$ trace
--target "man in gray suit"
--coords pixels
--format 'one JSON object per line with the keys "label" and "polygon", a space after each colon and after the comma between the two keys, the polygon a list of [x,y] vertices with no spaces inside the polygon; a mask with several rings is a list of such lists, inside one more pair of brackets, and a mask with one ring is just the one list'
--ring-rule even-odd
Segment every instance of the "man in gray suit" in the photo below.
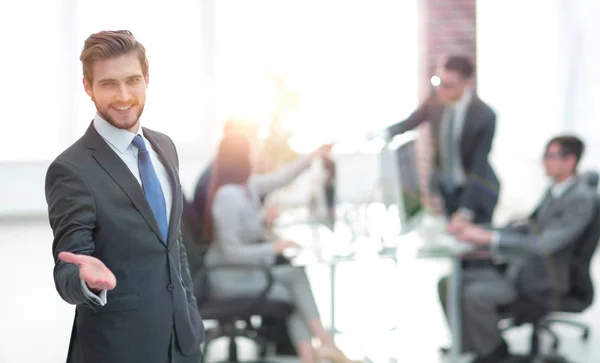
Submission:
{"label": "man in gray suit", "polygon": [[201,353],[200,346],[204,338],[204,327],[197,308],[180,229],[183,201],[178,172],[178,158],[175,146],[168,136],[140,126],[149,76],[145,49],[129,31],[103,31],[90,36],[86,41],[80,58],[83,64],[84,88],[95,104],[97,113],[85,134],[51,163],[46,176],[46,195],[50,222],[54,235],[52,251],[55,262],[54,279],[58,293],[67,302],[76,306],[75,315],[67,361],[75,363],[198,363]]}
{"label": "man in gray suit", "polygon": [[[484,267],[466,270],[464,274],[462,319],[464,351],[474,351],[478,357],[474,363],[499,362],[510,356],[507,345],[502,338],[498,325],[499,318],[498,307],[523,299],[544,303],[551,291],[563,293],[569,290],[569,270],[573,248],[591,222],[595,200],[595,192],[583,181],[577,180],[576,169],[584,149],[582,141],[572,135],[553,138],[547,145],[543,160],[546,172],[553,182],[544,198],[527,221],[527,228],[509,228],[493,231],[477,225],[465,225],[458,233],[457,238],[482,247],[488,245],[493,253],[503,254],[507,261],[507,267],[504,275],[492,267]],[[445,310],[447,278],[440,280],[440,299]]]}

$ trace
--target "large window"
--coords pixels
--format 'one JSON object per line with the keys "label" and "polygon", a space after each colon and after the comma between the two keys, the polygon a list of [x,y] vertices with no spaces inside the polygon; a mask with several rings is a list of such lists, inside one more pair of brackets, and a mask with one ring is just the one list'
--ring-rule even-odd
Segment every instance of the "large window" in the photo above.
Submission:
{"label": "large window", "polygon": [[241,115],[258,119],[268,125],[277,101],[277,81],[283,81],[280,89],[291,94],[289,101],[290,109],[282,118],[283,124],[293,133],[292,146],[299,151],[307,151],[321,142],[348,137],[401,120],[417,105],[417,13],[416,0],[396,1],[389,0],[361,1],[233,0],[218,0],[216,10],[217,119],[222,120],[231,115]]}
{"label": "large window", "polygon": [[0,1],[0,42],[3,50],[0,59],[0,98],[2,102],[2,109],[0,113],[0,161],[29,161],[43,158],[50,153],[55,153],[60,150],[64,136],[62,126],[65,121],[66,102],[62,97],[65,91],[63,79],[64,73],[62,31],[61,27],[62,19],[60,0],[47,0],[45,1]]}
{"label": "large window", "polygon": [[0,37],[5,51],[0,61],[0,96],[5,106],[0,117],[0,160],[47,160],[54,157],[83,133],[93,117],[95,110],[81,83],[82,74],[79,56],[84,41],[91,33],[106,29],[129,29],[146,46],[150,65],[150,80],[143,124],[168,133],[182,150],[189,150],[194,154],[212,152],[221,124],[227,117],[240,116],[259,119],[265,126],[270,123],[276,103],[276,85],[292,95],[289,103],[295,105],[281,119],[294,135],[291,145],[299,151],[314,147],[316,143],[340,138],[397,121],[406,116],[417,103],[417,31],[416,0],[324,1],[282,0],[177,0],[172,2],[136,0],[42,0],[0,2]]}

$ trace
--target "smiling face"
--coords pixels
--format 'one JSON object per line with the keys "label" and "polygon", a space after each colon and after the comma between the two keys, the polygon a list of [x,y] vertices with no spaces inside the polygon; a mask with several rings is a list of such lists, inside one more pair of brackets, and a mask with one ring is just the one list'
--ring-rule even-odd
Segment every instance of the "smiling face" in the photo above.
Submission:
{"label": "smiling face", "polygon": [[100,116],[112,125],[120,129],[128,130],[134,133],[138,130],[140,117],[144,107],[149,76],[143,72],[141,63],[138,56],[134,51],[111,58],[95,60],[91,66],[91,80],[84,77],[83,81],[86,92],[92,99]]}

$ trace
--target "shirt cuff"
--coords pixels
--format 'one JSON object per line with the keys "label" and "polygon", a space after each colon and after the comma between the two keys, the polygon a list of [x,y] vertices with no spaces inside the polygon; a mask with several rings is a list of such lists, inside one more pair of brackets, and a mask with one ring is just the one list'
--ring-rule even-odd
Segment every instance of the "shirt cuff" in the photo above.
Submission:
{"label": "shirt cuff", "polygon": [[390,140],[390,133],[388,129],[384,129],[382,130],[378,130],[369,132],[366,136],[367,140],[379,139],[383,139],[384,141],[389,142]]}
{"label": "shirt cuff", "polygon": [[474,213],[472,210],[465,208],[459,208],[457,212],[463,216],[470,222],[472,222],[474,218]]}
{"label": "shirt cuff", "polygon": [[106,305],[107,299],[107,290],[105,289],[103,290],[97,295],[90,291],[86,284],[83,280],[80,280],[81,282],[82,289],[85,296],[90,300],[97,305],[103,306]]}
{"label": "shirt cuff", "polygon": [[494,231],[492,232],[491,241],[491,250],[495,253],[497,253],[500,239],[500,232],[496,231]]}
{"label": "shirt cuff", "polygon": [[391,135],[388,129],[383,129],[381,133],[381,138],[388,142],[391,141],[392,136]]}

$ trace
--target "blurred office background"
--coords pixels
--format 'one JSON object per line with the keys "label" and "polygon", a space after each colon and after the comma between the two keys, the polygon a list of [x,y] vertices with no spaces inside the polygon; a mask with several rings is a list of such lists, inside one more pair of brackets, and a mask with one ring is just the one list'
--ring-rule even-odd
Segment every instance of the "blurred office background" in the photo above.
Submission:
{"label": "blurred office background", "polygon": [[[294,152],[307,152],[324,142],[340,140],[333,153],[343,162],[339,177],[339,202],[358,203],[366,200],[378,183],[378,144],[361,138],[369,130],[381,128],[405,118],[430,90],[429,80],[439,57],[455,52],[472,56],[477,66],[477,92],[498,114],[497,130],[491,158],[503,185],[495,221],[499,223],[532,210],[547,186],[541,164],[541,153],[549,137],[569,131],[584,139],[587,148],[581,169],[600,169],[600,48],[596,42],[600,34],[600,2],[593,0],[318,0],[175,0],[171,1],[113,0],[32,0],[0,2],[0,99],[3,105],[0,120],[0,280],[3,292],[0,301],[0,363],[64,361],[74,310],[58,297],[52,284],[51,232],[45,219],[44,176],[50,161],[85,132],[95,111],[81,84],[81,66],[78,59],[85,37],[102,29],[129,29],[147,47],[151,75],[143,124],[171,136],[179,150],[183,188],[189,197],[200,173],[212,157],[226,119],[233,116],[259,120],[265,138],[276,115],[283,129],[291,134],[289,145]],[[410,353],[413,348],[404,339],[414,336],[426,362],[437,360],[437,347],[448,341],[446,328],[435,297],[435,281],[447,266],[443,262],[417,261],[411,256],[401,256],[398,268],[373,268],[365,278],[382,284],[369,299],[354,296],[351,281],[362,278],[351,267],[338,275],[342,304],[339,321],[349,329],[358,330],[351,321],[362,304],[382,304],[398,325],[390,339],[386,333],[356,349],[356,356],[389,349],[389,355]],[[278,203],[295,207],[308,203],[310,186],[306,177],[278,197]],[[324,316],[328,314],[327,274],[317,269],[310,272]],[[592,354],[600,360],[600,352],[582,352],[574,335],[567,351],[575,362],[594,362]],[[350,347],[360,334],[339,337]],[[597,321],[600,314],[596,306],[592,307]],[[361,288],[373,288],[366,280]],[[383,322],[378,328],[390,332]]]}

